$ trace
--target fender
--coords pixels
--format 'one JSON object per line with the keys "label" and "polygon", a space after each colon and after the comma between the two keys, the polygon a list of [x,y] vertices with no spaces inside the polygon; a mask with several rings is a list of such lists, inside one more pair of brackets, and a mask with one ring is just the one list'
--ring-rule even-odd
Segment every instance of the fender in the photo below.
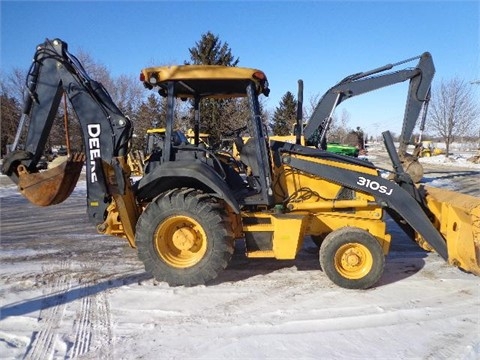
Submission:
{"label": "fender", "polygon": [[150,173],[146,175],[135,184],[136,189],[135,193],[138,200],[151,199],[163,192],[173,188],[178,188],[183,186],[190,187],[195,187],[206,191],[212,193],[217,197],[225,200],[230,207],[238,214],[240,213],[240,207],[238,202],[232,195],[232,191],[213,168],[200,161],[186,161],[178,160],[164,163],[156,168]]}

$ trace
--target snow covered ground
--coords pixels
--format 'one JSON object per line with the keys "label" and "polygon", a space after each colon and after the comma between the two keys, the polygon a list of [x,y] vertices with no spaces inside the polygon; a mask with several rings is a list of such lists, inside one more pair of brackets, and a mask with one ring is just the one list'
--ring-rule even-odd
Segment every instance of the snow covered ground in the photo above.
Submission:
{"label": "snow covered ground", "polygon": [[[282,261],[245,258],[240,241],[230,266],[212,284],[190,288],[172,287],[155,281],[145,272],[133,249],[129,248],[124,240],[98,235],[85,214],[85,182],[81,182],[66,203],[42,209],[29,204],[8,181],[1,181],[0,194],[1,206],[0,285],[0,359],[11,359],[315,359],[480,359],[480,279],[448,265],[436,254],[424,252],[413,243],[389,220],[389,229],[394,239],[384,275],[376,287],[365,291],[346,290],[333,285],[320,270],[316,247],[308,237],[296,261]],[[480,197],[480,165],[471,165],[458,159],[454,162],[440,162],[441,158],[421,159],[426,169],[424,181],[435,186],[450,188]],[[370,157],[373,162],[382,161],[382,154],[372,151]]]}

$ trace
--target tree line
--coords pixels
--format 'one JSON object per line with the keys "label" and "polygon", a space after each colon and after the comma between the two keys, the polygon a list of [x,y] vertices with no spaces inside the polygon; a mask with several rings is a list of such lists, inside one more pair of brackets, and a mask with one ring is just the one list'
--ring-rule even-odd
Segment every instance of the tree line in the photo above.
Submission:
{"label": "tree line", "polygon": [[[134,132],[131,145],[133,150],[142,150],[144,146],[144,137],[148,128],[165,126],[166,100],[156,94],[147,92],[138,80],[124,75],[113,77],[105,65],[98,63],[86,51],[81,51],[75,55],[83,65],[90,77],[103,84],[120,110],[132,120],[134,127]],[[457,78],[442,81],[433,90],[426,125],[426,134],[439,137],[444,141],[448,150],[450,144],[462,137],[480,138],[479,104],[473,95],[471,84]],[[209,134],[213,142],[220,142],[224,133],[228,132],[246,125],[249,104],[242,99],[228,100],[205,99],[201,104],[201,131]],[[0,76],[1,118],[1,156],[7,152],[7,145],[14,141],[22,108],[26,71],[16,68],[9,74]],[[192,64],[237,66],[240,61],[239,57],[234,56],[227,42],[222,42],[219,36],[207,31],[188,51],[190,58],[183,64]],[[51,147],[65,144],[67,130],[72,150],[83,151],[83,141],[80,126],[69,103],[65,101],[59,109],[46,146]],[[264,123],[271,135],[291,135],[297,116],[297,101],[292,92],[287,91],[283,96],[271,115],[261,102]],[[368,138],[359,125],[354,129],[349,127],[349,114],[345,110],[339,115],[335,115],[328,132],[328,142],[350,143],[357,141],[359,134],[363,137]],[[194,116],[191,103],[176,103],[177,124],[184,131],[193,126]],[[308,114],[312,112],[320,97],[318,95],[310,99],[310,104],[303,109],[304,119],[308,119]]]}

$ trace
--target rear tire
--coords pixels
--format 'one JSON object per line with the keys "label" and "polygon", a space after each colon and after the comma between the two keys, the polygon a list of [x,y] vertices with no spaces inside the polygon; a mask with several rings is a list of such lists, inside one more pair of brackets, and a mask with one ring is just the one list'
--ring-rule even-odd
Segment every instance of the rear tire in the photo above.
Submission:
{"label": "rear tire", "polygon": [[139,258],[144,264],[146,271],[151,273],[157,280],[166,282],[172,286],[184,285],[191,286],[203,284],[217,277],[220,272],[226,268],[232,256],[234,249],[234,238],[229,218],[224,208],[216,198],[193,189],[178,189],[162,194],[150,203],[140,217],[136,227],[136,242]]}
{"label": "rear tire", "polygon": [[341,287],[349,289],[365,289],[371,287],[379,280],[383,273],[385,262],[385,257],[381,246],[377,239],[365,230],[353,227],[345,227],[332,232],[326,236],[321,246],[319,255],[321,268],[332,282]]}

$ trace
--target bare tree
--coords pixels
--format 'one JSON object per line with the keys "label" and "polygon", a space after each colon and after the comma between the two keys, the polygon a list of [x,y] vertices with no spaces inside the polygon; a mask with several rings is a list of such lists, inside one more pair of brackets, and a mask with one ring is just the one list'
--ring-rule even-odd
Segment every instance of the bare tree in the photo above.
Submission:
{"label": "bare tree", "polygon": [[478,102],[474,100],[470,85],[457,77],[447,81],[442,80],[439,86],[435,88],[432,96],[427,124],[427,128],[442,138],[446,145],[446,151],[448,156],[450,144],[460,137],[474,135],[478,134],[479,120],[480,112]]}
{"label": "bare tree", "polygon": [[222,132],[239,128],[246,125],[248,120],[249,114],[249,107],[247,99],[235,99],[224,103],[224,113],[225,121],[222,125]]}
{"label": "bare tree", "polygon": [[134,123],[134,131],[132,141],[132,150],[143,150],[145,145],[145,137],[148,129],[153,128],[160,128],[165,127],[166,107],[166,99],[152,93],[139,105],[135,115],[131,119]]}
{"label": "bare tree", "polygon": [[[81,50],[75,55],[91,79],[101,83],[111,95],[113,100],[125,115],[129,115],[133,120],[144,96],[144,90],[138,79],[122,75],[114,79],[106,66],[94,60],[88,52]],[[1,84],[2,104],[2,108],[5,112],[2,116],[2,135],[2,147],[4,142],[10,141],[15,134],[17,125],[20,118],[20,111],[7,110],[7,106],[14,105],[20,109],[23,103],[23,96],[27,74],[27,69],[14,68],[9,74],[2,74]],[[65,113],[68,113],[68,122],[69,138],[72,149],[78,151],[83,149],[84,145],[80,124],[69,102],[65,105],[62,101],[55,117],[52,128],[47,139],[47,147],[50,148],[54,146],[64,145],[66,142],[66,129],[64,121]],[[26,129],[30,121],[27,117]],[[5,116],[8,112],[9,116]]]}
{"label": "bare tree", "polygon": [[[22,102],[22,95],[25,82],[25,74],[16,67],[8,76],[1,72],[0,83],[1,110],[0,108],[1,120],[0,153],[2,157],[8,150],[7,146],[13,143],[16,134],[19,121],[21,116]],[[23,131],[20,138],[22,142],[24,140],[25,134]]]}
{"label": "bare tree", "polygon": [[126,115],[132,116],[141,104],[144,96],[145,90],[138,79],[124,75],[118,76],[120,77],[112,79],[112,84],[113,88],[109,90],[113,100],[121,111]]}
{"label": "bare tree", "polygon": [[321,98],[321,94],[318,93],[313,95],[309,98],[308,106],[304,106],[303,111],[304,121],[308,121],[308,120],[311,116],[313,114],[314,110]]}
{"label": "bare tree", "polygon": [[113,88],[113,81],[108,68],[104,65],[94,60],[90,54],[84,50],[80,49],[75,55],[84,68],[89,77],[94,80],[100,83],[110,92]]}
{"label": "bare tree", "polygon": [[7,90],[11,95],[14,98],[20,103],[24,102],[23,101],[23,96],[26,83],[26,79],[27,71],[17,67],[15,67],[9,75],[7,80],[5,84]]}
{"label": "bare tree", "polygon": [[[135,125],[136,114],[142,102],[144,94],[144,90],[139,81],[135,78],[124,75],[117,77],[112,77],[107,67],[104,64],[97,62],[87,51],[81,50],[75,55],[84,68],[90,78],[102,84],[112,98],[113,101],[124,114],[130,116]],[[69,121],[71,142],[76,149],[83,148],[83,142],[80,125],[75,114],[69,105],[68,112],[70,117],[76,121]],[[59,109],[59,117],[63,117],[63,109]]]}
{"label": "bare tree", "polygon": [[13,143],[16,134],[19,118],[20,120],[20,107],[18,103],[15,98],[11,97],[2,89],[0,96],[1,125],[0,144],[1,144],[0,151],[1,156],[8,152],[7,146]]}
{"label": "bare tree", "polygon": [[333,118],[327,133],[328,140],[333,142],[346,143],[347,139],[349,133],[348,124],[350,120],[350,116],[349,112],[344,108],[339,116],[334,113]]}
{"label": "bare tree", "polygon": [[[345,142],[350,130],[348,127],[348,124],[350,120],[350,113],[346,109],[342,109],[341,114],[334,114],[327,133],[327,138],[329,142],[337,142],[341,143]],[[313,113],[316,107],[321,99],[321,94],[316,94],[309,99],[309,103],[307,107],[303,111],[304,115],[304,119],[308,120]]]}

